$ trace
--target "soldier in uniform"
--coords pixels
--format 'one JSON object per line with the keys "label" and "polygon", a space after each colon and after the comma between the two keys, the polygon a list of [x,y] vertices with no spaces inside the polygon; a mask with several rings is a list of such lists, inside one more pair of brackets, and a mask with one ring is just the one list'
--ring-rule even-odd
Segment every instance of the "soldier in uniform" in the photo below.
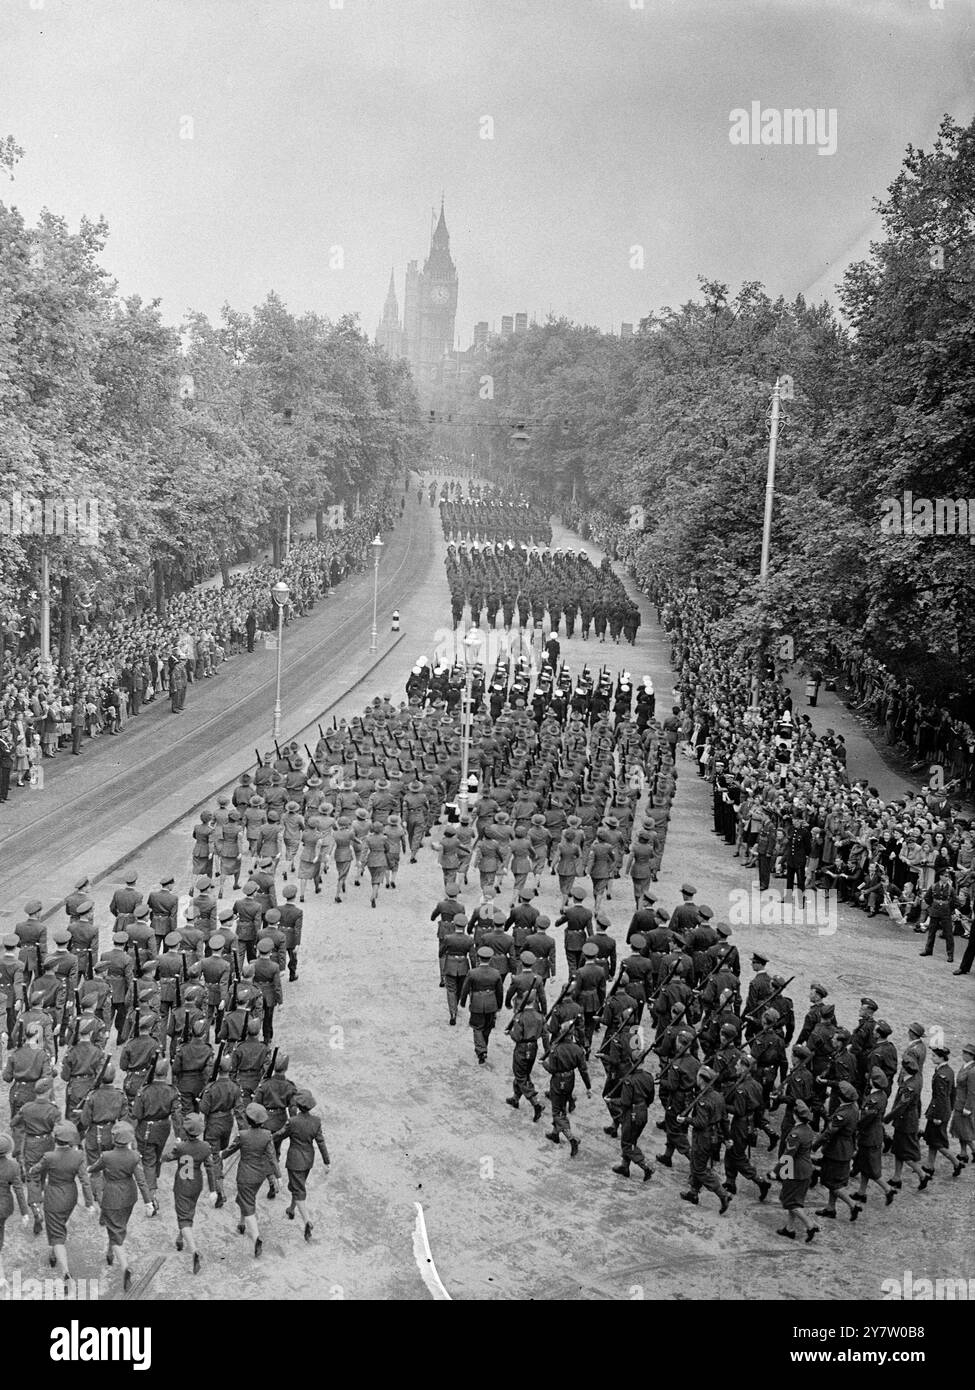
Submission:
{"label": "soldier in uniform", "polygon": [[196,1111],[199,1099],[208,1080],[213,1061],[213,1049],[206,1039],[207,1025],[205,1018],[198,1018],[191,1026],[189,1039],[178,1046],[173,1061],[173,1081],[179,1093],[179,1100],[183,1113],[188,1114]]}
{"label": "soldier in uniform", "polygon": [[484,945],[477,950],[479,962],[464,978],[459,1001],[461,1007],[470,999],[470,1024],[473,1034],[474,1048],[478,1063],[483,1065],[486,1061],[490,1034],[494,1027],[497,1014],[503,1006],[502,974],[490,964],[495,954],[492,946]]}
{"label": "soldier in uniform", "polygon": [[179,1093],[169,1080],[169,1065],[163,1057],[155,1059],[151,1081],[147,1077],[132,1100],[130,1117],[135,1129],[135,1137],[152,1203],[154,1214],[158,1214],[157,1190],[164,1150],[173,1128],[179,1133],[182,1125],[182,1110]]}
{"label": "soldier in uniform", "polygon": [[650,1072],[644,1068],[641,1056],[639,1033],[635,1030],[626,1038],[626,1049],[631,1055],[631,1063],[619,1083],[618,1102],[618,1122],[621,1127],[621,1161],[612,1170],[621,1176],[629,1177],[631,1164],[635,1164],[643,1171],[643,1182],[650,1181],[654,1170],[639,1144],[639,1140],[648,1123],[649,1106],[653,1104],[655,1093],[654,1081]]}
{"label": "soldier in uniform", "polygon": [[[534,981],[521,996],[508,1030],[514,1044],[512,1063],[513,1085],[512,1095],[506,1098],[506,1104],[518,1110],[521,1096],[532,1106],[533,1122],[537,1122],[544,1112],[531,1076],[536,1059],[540,1038],[544,1049],[549,1048],[550,1036],[545,1016],[544,994],[542,981],[531,969],[535,962],[531,951],[522,954],[522,963]],[[514,976],[512,990],[516,981],[524,977]],[[509,999],[513,996],[509,989]]]}
{"label": "soldier in uniform", "polygon": [[550,1092],[553,1127],[545,1136],[557,1146],[563,1134],[569,1139],[571,1157],[576,1157],[580,1146],[578,1138],[572,1134],[569,1113],[572,1102],[575,1074],[577,1069],[586,1087],[586,1095],[591,1097],[591,1083],[588,1071],[585,1051],[573,1037],[575,1025],[573,1020],[568,1020],[557,1035],[542,1066],[551,1074]]}
{"label": "soldier in uniform", "polygon": [[721,1139],[726,1120],[726,1108],[724,1099],[714,1085],[715,1073],[705,1066],[698,1070],[695,1080],[697,1095],[690,1108],[691,1141],[690,1146],[690,1184],[688,1189],[679,1194],[681,1199],[698,1206],[701,1188],[713,1191],[719,1198],[721,1216],[726,1212],[732,1199],[732,1194],[721,1183],[714,1170],[714,1163],[720,1151]]}
{"label": "soldier in uniform", "polygon": [[[84,1140],[85,1155],[89,1171],[102,1154],[110,1150],[113,1144],[112,1129],[116,1122],[128,1116],[128,1103],[125,1096],[114,1084],[116,1073],[114,1064],[109,1061],[102,1069],[99,1082],[88,1094],[81,1107],[77,1123],[78,1129]],[[96,1198],[99,1194],[100,1183],[92,1183]]]}
{"label": "soldier in uniform", "polygon": [[[218,1181],[222,1178],[223,1172],[221,1153],[229,1144],[236,1116],[243,1103],[241,1088],[230,1078],[231,1056],[221,1054],[219,1063],[198,1100],[199,1113],[204,1119],[203,1137],[212,1147],[215,1157],[215,1170]],[[221,1208],[224,1204],[224,1193],[220,1185],[216,1205]]]}
{"label": "soldier in uniform", "polygon": [[151,891],[146,901],[151,913],[150,922],[156,941],[156,949],[154,954],[159,954],[163,943],[167,935],[178,930],[178,917],[179,899],[172,891],[174,880],[172,876],[168,875],[161,880],[159,889]]}
{"label": "soldier in uniform", "polygon": [[285,946],[290,982],[298,979],[298,952],[301,942],[303,923],[303,912],[294,901],[297,890],[295,885],[289,883],[284,886],[283,891],[284,902],[280,909],[280,925],[285,937]]}
{"label": "soldier in uniform", "polygon": [[866,1203],[868,1186],[871,1181],[875,1182],[885,1194],[886,1203],[889,1207],[897,1192],[884,1183],[882,1175],[882,1162],[884,1131],[884,1119],[888,1098],[886,1075],[878,1067],[866,1080],[866,1090],[861,1101],[857,1127],[857,1144],[852,1171],[859,1179],[859,1189],[851,1195],[851,1201],[862,1205]]}
{"label": "soldier in uniform", "polygon": [[840,1103],[827,1120],[822,1133],[813,1144],[814,1151],[822,1148],[823,1156],[819,1180],[828,1192],[826,1207],[817,1210],[816,1215],[836,1219],[836,1201],[842,1201],[849,1209],[851,1223],[858,1218],[861,1208],[852,1202],[845,1190],[849,1182],[859,1124],[859,1109],[856,1090],[850,1082],[840,1081],[837,1085]]}

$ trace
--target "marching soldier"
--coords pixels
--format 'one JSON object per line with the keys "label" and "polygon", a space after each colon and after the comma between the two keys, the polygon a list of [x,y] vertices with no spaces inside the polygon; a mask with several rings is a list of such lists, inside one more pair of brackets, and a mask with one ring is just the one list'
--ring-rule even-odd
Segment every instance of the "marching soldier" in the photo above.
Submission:
{"label": "marching soldier", "polygon": [[159,1213],[157,1190],[165,1146],[174,1127],[180,1133],[182,1121],[182,1111],[178,1092],[169,1080],[169,1065],[163,1057],[157,1057],[151,1069],[151,1078],[148,1072],[142,1085],[131,1101],[131,1120],[135,1128],[135,1137],[152,1203],[154,1215]]}
{"label": "marching soldier", "polygon": [[726,1212],[732,1199],[732,1194],[721,1183],[714,1171],[714,1162],[720,1152],[721,1138],[726,1123],[726,1108],[724,1099],[714,1087],[715,1075],[708,1067],[700,1067],[696,1077],[697,1095],[690,1108],[690,1123],[691,1129],[690,1158],[691,1171],[689,1188],[679,1194],[681,1199],[698,1206],[701,1188],[713,1191],[719,1198],[721,1216]]}
{"label": "marching soldier", "polygon": [[650,1181],[654,1170],[639,1145],[639,1139],[648,1122],[649,1106],[654,1102],[655,1090],[653,1077],[643,1066],[639,1049],[639,1034],[631,1034],[628,1040],[628,1049],[632,1054],[632,1066],[625,1074],[619,1086],[618,1101],[619,1110],[618,1117],[621,1128],[621,1162],[612,1171],[628,1178],[631,1164],[635,1164],[643,1170],[643,1182]]}
{"label": "marching soldier", "polygon": [[472,1030],[475,1054],[480,1065],[486,1063],[490,1035],[495,1025],[496,1017],[503,1004],[502,975],[490,964],[495,954],[491,945],[483,945],[476,950],[479,962],[464,978],[459,1001],[461,1007],[470,999],[469,1021]]}
{"label": "marching soldier", "polygon": [[578,1138],[572,1134],[569,1113],[573,1097],[575,1074],[577,1069],[585,1085],[587,1096],[591,1096],[591,1085],[584,1049],[573,1038],[574,1024],[571,1019],[563,1025],[542,1065],[551,1075],[550,1092],[553,1128],[544,1136],[555,1144],[560,1144],[562,1135],[569,1139],[571,1158],[578,1154],[580,1144]]}

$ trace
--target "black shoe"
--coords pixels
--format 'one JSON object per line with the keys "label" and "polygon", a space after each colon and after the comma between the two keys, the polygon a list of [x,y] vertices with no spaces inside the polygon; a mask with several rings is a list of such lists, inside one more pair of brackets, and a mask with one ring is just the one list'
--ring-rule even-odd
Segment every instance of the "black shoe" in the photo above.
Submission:
{"label": "black shoe", "polygon": [[858,1206],[854,1206],[851,1210],[849,1219],[851,1223],[855,1222],[859,1217],[862,1211],[862,1207]]}
{"label": "black shoe", "polygon": [[925,1190],[933,1177],[933,1171],[931,1172],[923,1171],[923,1175],[919,1181],[916,1190],[920,1192]]}
{"label": "black shoe", "polygon": [[313,1225],[310,1221],[305,1223],[303,1235],[305,1241],[310,1243],[312,1238]]}
{"label": "black shoe", "polygon": [[579,1151],[580,1141],[573,1136],[569,1139],[570,1147],[570,1157],[575,1158]]}
{"label": "black shoe", "polygon": [[504,1102],[512,1108],[517,1110],[519,1107],[519,1099],[516,1097],[506,1097]]}
{"label": "black shoe", "polygon": [[225,1198],[223,1194],[218,1194],[217,1199],[215,1203],[215,1209],[221,1209],[225,1204]]}
{"label": "black shoe", "polygon": [[653,1168],[649,1166],[644,1168],[642,1180],[645,1183],[650,1181],[653,1175]]}
{"label": "black shoe", "polygon": [[730,1193],[726,1190],[719,1194],[720,1202],[719,1215],[724,1215],[730,1206],[732,1198],[734,1194]]}
{"label": "black shoe", "polygon": [[818,1216],[828,1219],[836,1219],[836,1211],[828,1208],[821,1209],[817,1209],[815,1213]]}
{"label": "black shoe", "polygon": [[699,1205],[699,1197],[697,1193],[692,1191],[686,1191],[679,1194],[681,1199],[695,1205]]}
{"label": "black shoe", "polygon": [[178,1252],[182,1252],[184,1248],[184,1241],[182,1235],[176,1237],[175,1243],[175,1247]]}
{"label": "black shoe", "polygon": [[123,1291],[127,1292],[131,1285],[133,1277],[131,1269],[126,1269],[123,1276]]}
{"label": "black shoe", "polygon": [[855,1193],[851,1195],[851,1201],[861,1204],[866,1204],[868,1199],[866,1194]]}
{"label": "black shoe", "polygon": [[542,1117],[544,1113],[544,1108],[541,1104],[533,1103],[533,1123],[537,1123]]}
{"label": "black shoe", "polygon": [[955,976],[959,976],[964,975],[968,973],[968,971],[958,968],[951,973]]}
{"label": "black shoe", "polygon": [[616,1138],[618,1135],[618,1126],[612,1125],[603,1127],[603,1132],[612,1138]]}
{"label": "black shoe", "polygon": [[767,1180],[763,1179],[759,1181],[759,1201],[764,1203],[771,1189],[772,1184]]}
{"label": "black shoe", "polygon": [[479,1055],[477,1059],[479,1065],[485,1065],[487,1060],[485,1055]]}
{"label": "black shoe", "polygon": [[111,1267],[114,1263],[114,1253],[113,1249],[110,1245],[106,1252],[106,1264]]}
{"label": "black shoe", "polygon": [[456,1016],[451,1016],[448,1021],[450,1027],[456,1026]]}
{"label": "black shoe", "polygon": [[818,1232],[820,1228],[816,1226],[812,1226],[807,1229],[805,1236],[805,1243],[810,1243]]}
{"label": "black shoe", "polygon": [[49,1250],[48,1259],[49,1266],[52,1268],[56,1268],[56,1258],[53,1250]]}
{"label": "black shoe", "polygon": [[621,1164],[613,1167],[612,1170],[615,1173],[628,1178],[630,1174],[630,1169],[628,1164]]}
{"label": "black shoe", "polygon": [[261,1256],[263,1245],[263,1240],[259,1237],[255,1240],[254,1247],[254,1257],[257,1258]]}
{"label": "black shoe", "polygon": [[665,1153],[657,1159],[657,1163],[668,1168],[673,1168],[673,1161],[671,1156]]}
{"label": "black shoe", "polygon": [[200,1271],[202,1261],[199,1252],[194,1252],[193,1259],[192,1271],[194,1275],[198,1274]]}
{"label": "black shoe", "polygon": [[[795,1238],[795,1232],[790,1229],[784,1227],[777,1229],[776,1234],[794,1240]],[[808,1238],[808,1232],[807,1234],[807,1240]]]}
{"label": "black shoe", "polygon": [[900,1191],[902,1189],[903,1183],[901,1179],[888,1179],[888,1186],[896,1192]]}
{"label": "black shoe", "polygon": [[556,1132],[546,1132],[544,1137],[557,1145],[560,1143],[560,1135]]}

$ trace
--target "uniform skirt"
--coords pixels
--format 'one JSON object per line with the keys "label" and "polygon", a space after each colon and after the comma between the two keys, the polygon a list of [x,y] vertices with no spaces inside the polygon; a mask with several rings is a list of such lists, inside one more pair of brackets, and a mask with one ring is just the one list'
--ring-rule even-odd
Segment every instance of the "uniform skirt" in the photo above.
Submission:
{"label": "uniform skirt", "polygon": [[879,1181],[882,1176],[882,1145],[860,1147],[856,1154],[852,1169],[854,1175],[865,1177]]}
{"label": "uniform skirt", "polygon": [[838,1190],[846,1186],[849,1181],[851,1169],[851,1160],[823,1158],[820,1181],[828,1191]]}
{"label": "uniform skirt", "polygon": [[193,1225],[196,1209],[203,1185],[202,1174],[198,1174],[195,1179],[188,1181],[175,1180],[173,1190],[175,1212],[179,1228],[189,1227]]}
{"label": "uniform skirt", "polygon": [[950,1134],[961,1142],[970,1145],[975,1144],[975,1116],[970,1115],[966,1116],[959,1110],[955,1110],[952,1115],[949,1127]]}
{"label": "uniform skirt", "polygon": [[220,868],[221,876],[237,875],[241,869],[241,860],[239,856],[233,858],[222,855],[220,857]]}
{"label": "uniform skirt", "polygon": [[288,1189],[295,1201],[305,1201],[307,1194],[307,1181],[309,1170],[287,1168]]}
{"label": "uniform skirt", "polygon": [[893,1134],[893,1138],[891,1151],[896,1159],[911,1162],[916,1162],[920,1160],[920,1145],[917,1133],[907,1133],[896,1129]]}
{"label": "uniform skirt", "polygon": [[43,1208],[46,1234],[49,1245],[65,1244],[68,1222],[78,1201],[76,1188],[73,1186],[66,1200],[62,1192],[58,1192],[52,1196],[50,1189],[46,1189]]}
{"label": "uniform skirt", "polygon": [[110,1246],[120,1246],[126,1238],[128,1223],[135,1205],[134,1202],[128,1205],[120,1207],[102,1208],[99,1224],[105,1228],[107,1232]]}
{"label": "uniform skirt", "polygon": [[200,856],[194,853],[192,860],[192,870],[195,877],[202,877],[210,875],[212,863],[212,856]]}
{"label": "uniform skirt", "polygon": [[929,1148],[939,1151],[947,1151],[949,1146],[947,1126],[928,1119],[923,1134],[924,1141]]}
{"label": "uniform skirt", "polygon": [[248,1178],[244,1180],[238,1179],[236,1191],[236,1200],[241,1216],[245,1217],[255,1215],[257,1194],[265,1178],[261,1177],[256,1179]]}
{"label": "uniform skirt", "polygon": [[788,1211],[804,1208],[810,1178],[783,1180],[780,1195],[780,1202],[783,1208]]}

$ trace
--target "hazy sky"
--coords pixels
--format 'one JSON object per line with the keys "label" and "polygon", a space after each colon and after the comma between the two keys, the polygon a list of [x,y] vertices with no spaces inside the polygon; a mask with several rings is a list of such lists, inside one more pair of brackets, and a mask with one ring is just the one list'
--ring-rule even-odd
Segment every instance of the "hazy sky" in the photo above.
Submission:
{"label": "hazy sky", "polygon": [[[371,335],[380,316],[391,264],[401,301],[404,263],[429,249],[430,209],[443,193],[460,282],[457,333],[466,347],[474,321],[524,309],[542,318],[549,310],[606,328],[691,296],[699,274],[727,281],[762,280],[772,293],[823,295],[876,229],[871,200],[884,193],[909,142],[928,148],[945,111],[967,123],[975,90],[975,2],[966,0],[840,0],[534,0],[0,0],[0,134],[13,134],[27,154],[1,195],[32,220],[45,205],[70,219],[104,214],[111,229],[104,261],[125,292],[160,298],[172,323],[193,307],[215,315],[224,301],[247,310],[274,288],[294,311],[357,312]],[[830,156],[808,146],[735,146],[729,140],[729,113],[752,104],[836,110],[837,150]],[[633,246],[644,249],[644,269],[630,268]],[[343,268],[329,268],[335,246],[342,247]]]}

